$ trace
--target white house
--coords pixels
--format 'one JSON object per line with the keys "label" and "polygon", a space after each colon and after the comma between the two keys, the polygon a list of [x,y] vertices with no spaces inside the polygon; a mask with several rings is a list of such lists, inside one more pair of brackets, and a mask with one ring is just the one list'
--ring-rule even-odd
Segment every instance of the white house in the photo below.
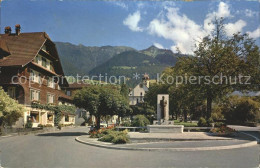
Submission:
{"label": "white house", "polygon": [[145,94],[149,89],[149,76],[146,74],[144,74],[144,75],[141,82],[129,93],[129,104],[131,105],[135,105],[139,103],[144,102],[144,98]]}

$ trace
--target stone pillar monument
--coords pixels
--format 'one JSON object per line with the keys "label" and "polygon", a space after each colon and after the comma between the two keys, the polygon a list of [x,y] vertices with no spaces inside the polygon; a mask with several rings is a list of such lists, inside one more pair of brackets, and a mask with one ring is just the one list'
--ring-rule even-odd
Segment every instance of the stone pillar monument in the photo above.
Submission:
{"label": "stone pillar monument", "polygon": [[169,95],[167,94],[158,94],[157,97],[157,120],[160,122],[164,121],[168,121],[169,119]]}
{"label": "stone pillar monument", "polygon": [[158,94],[157,97],[157,120],[153,121],[153,125],[148,125],[147,128],[149,133],[183,133],[184,126],[182,125],[174,125],[174,121],[172,119],[170,122],[169,117],[169,95],[167,94]]}

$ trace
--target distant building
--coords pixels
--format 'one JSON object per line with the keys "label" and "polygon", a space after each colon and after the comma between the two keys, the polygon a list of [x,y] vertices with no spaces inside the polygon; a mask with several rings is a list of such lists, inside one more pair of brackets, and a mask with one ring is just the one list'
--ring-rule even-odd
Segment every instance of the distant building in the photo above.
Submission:
{"label": "distant building", "polygon": [[[85,121],[85,119],[91,119],[92,123],[90,124],[94,124],[96,121],[95,117],[91,115],[90,114],[90,113],[86,111],[86,110],[82,108],[78,108],[75,114],[75,125],[80,125],[84,123]],[[92,85],[86,82],[75,82],[70,84],[66,87],[63,88],[67,96],[71,96],[73,97],[77,91],[86,87],[88,87]],[[113,115],[108,121],[108,124],[116,124],[118,119],[118,117],[117,115]],[[101,126],[105,126],[107,125],[104,120],[102,124],[101,122]]]}
{"label": "distant building", "polygon": [[136,105],[136,104],[144,102],[144,97],[146,92],[148,91],[150,82],[149,80],[149,76],[146,74],[144,74],[144,75],[141,82],[133,89],[130,91],[129,96],[129,104],[132,105]]}
{"label": "distant building", "polygon": [[[68,86],[68,83],[64,77],[64,73],[61,64],[55,44],[51,40],[45,32],[25,33],[20,32],[21,28],[20,25],[15,25],[15,33],[12,34],[11,27],[5,27],[5,34],[0,34],[0,65],[1,69],[0,78],[0,86],[6,91],[9,96],[25,106],[26,110],[22,119],[17,122],[17,125],[24,126],[29,119],[33,122],[33,127],[37,127],[39,124],[44,125],[54,125],[54,112],[47,110],[43,110],[31,107],[32,103],[55,105],[62,104],[71,105],[72,103],[71,97],[66,95],[62,89],[64,87]],[[75,124],[75,119],[74,114],[62,113],[61,124]]]}
{"label": "distant building", "polygon": [[[67,96],[71,96],[73,97],[77,91],[84,88],[85,87],[87,87],[91,85],[83,82],[74,82],[76,83],[72,83],[65,87],[63,87],[63,89],[65,93]],[[83,118],[89,118],[90,116],[89,112],[88,112],[84,109],[80,108],[79,110],[78,108],[75,114],[75,125],[79,125],[78,126],[85,122],[85,119]]]}

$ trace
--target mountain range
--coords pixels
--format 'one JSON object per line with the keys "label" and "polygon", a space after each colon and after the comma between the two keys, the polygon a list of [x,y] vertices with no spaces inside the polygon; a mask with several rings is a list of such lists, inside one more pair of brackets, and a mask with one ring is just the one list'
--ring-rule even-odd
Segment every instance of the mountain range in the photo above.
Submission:
{"label": "mountain range", "polygon": [[156,79],[157,73],[161,73],[165,68],[170,66],[174,66],[178,59],[178,57],[181,57],[185,55],[174,53],[170,50],[164,49],[160,49],[154,46],[148,48],[143,50],[137,50],[133,48],[124,46],[112,46],[92,47],[81,45],[76,45],[69,43],[59,42],[55,42],[63,67],[65,75],[98,75],[100,74],[110,76],[125,76],[129,79],[131,79],[135,73],[139,74],[141,75],[145,73],[149,74],[151,79]]}

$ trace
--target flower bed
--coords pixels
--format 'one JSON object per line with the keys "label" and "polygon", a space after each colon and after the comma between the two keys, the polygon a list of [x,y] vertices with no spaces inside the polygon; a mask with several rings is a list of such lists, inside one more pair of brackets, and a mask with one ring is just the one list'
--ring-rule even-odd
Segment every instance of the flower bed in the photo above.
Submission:
{"label": "flower bed", "polygon": [[127,135],[128,131],[127,130],[121,131],[115,131],[112,126],[107,128],[102,128],[98,130],[94,130],[89,132],[90,136],[90,138],[98,138],[99,141],[115,143],[113,144],[124,144],[129,142],[129,136]]}
{"label": "flower bed", "polygon": [[218,128],[214,128],[210,130],[211,133],[216,136],[234,136],[236,135],[236,131],[234,129],[224,126],[222,126]]}

